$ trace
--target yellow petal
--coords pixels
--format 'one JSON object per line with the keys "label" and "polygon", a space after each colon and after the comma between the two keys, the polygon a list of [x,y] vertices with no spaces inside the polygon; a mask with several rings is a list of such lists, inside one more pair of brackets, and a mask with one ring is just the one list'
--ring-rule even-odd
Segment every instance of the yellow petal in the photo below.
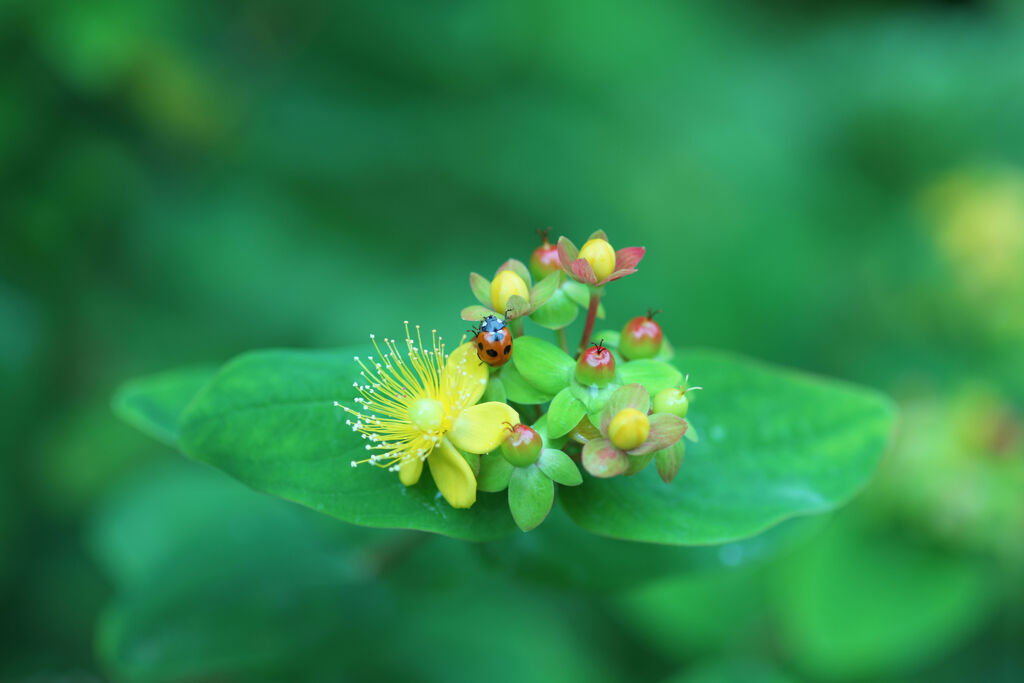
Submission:
{"label": "yellow petal", "polygon": [[468,463],[447,439],[442,439],[441,443],[429,453],[427,460],[434,481],[445,500],[454,508],[470,508],[476,500],[476,479]]}
{"label": "yellow petal", "polygon": [[399,470],[399,477],[402,484],[406,486],[410,486],[417,483],[421,475],[423,467],[423,461],[417,457],[408,458],[401,463]]}
{"label": "yellow petal", "polygon": [[483,394],[489,377],[487,366],[477,357],[476,350],[472,343],[465,343],[456,348],[449,356],[441,375],[439,399],[447,406],[449,415],[456,416],[465,408],[475,404]]}
{"label": "yellow petal", "polygon": [[452,430],[447,436],[455,446],[466,452],[478,454],[488,453],[498,447],[508,433],[506,423],[514,425],[520,422],[518,413],[507,404],[499,402],[488,402],[469,407],[456,417]]}

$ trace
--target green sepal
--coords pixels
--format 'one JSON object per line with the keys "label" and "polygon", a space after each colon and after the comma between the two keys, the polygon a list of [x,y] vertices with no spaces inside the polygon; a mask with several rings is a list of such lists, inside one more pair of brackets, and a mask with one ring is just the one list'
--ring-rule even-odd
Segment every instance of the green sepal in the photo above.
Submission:
{"label": "green sepal", "polygon": [[695,427],[692,422],[688,422],[688,428],[684,434],[685,437],[693,443],[699,443],[699,436]]}
{"label": "green sepal", "polygon": [[561,449],[562,445],[568,440],[566,436],[554,438],[549,435],[547,425],[547,414],[543,414],[532,426],[541,436],[544,448]]}
{"label": "green sepal", "polygon": [[546,303],[557,290],[561,273],[559,272],[552,272],[531,287],[530,292],[530,305],[534,308],[538,307]]}
{"label": "green sepal", "polygon": [[514,520],[521,530],[529,531],[537,527],[547,516],[551,509],[554,499],[554,484],[551,478],[534,464],[524,468],[516,468],[509,483],[509,505]]}
{"label": "green sepal", "polygon": [[685,454],[685,442],[681,439],[674,444],[654,454],[656,467],[659,475],[665,483],[671,483],[679,470]]}
{"label": "green sepal", "polygon": [[521,277],[529,288],[532,284],[532,277],[526,265],[517,259],[511,258],[499,266],[495,274],[495,278],[501,271],[509,270],[515,273]]}
{"label": "green sepal", "polygon": [[494,313],[488,306],[484,306],[475,304],[463,308],[460,312],[460,318],[465,321],[480,323],[487,315],[493,315]]}
{"label": "green sepal", "polygon": [[460,453],[470,466],[475,476],[478,476],[481,468],[481,458],[479,454],[467,453],[460,450]]}
{"label": "green sepal", "polygon": [[[572,280],[567,280],[563,283],[562,288],[568,297],[583,309],[588,309],[590,297],[590,288],[585,284]],[[606,315],[605,309],[603,303],[598,304],[597,319],[604,319]]]}
{"label": "green sepal", "polygon": [[624,474],[626,476],[631,476],[640,472],[650,463],[654,456],[653,452],[642,455],[635,455],[629,456],[629,464]]}
{"label": "green sepal", "polygon": [[511,295],[508,299],[505,312],[500,312],[500,316],[508,321],[522,317],[526,315],[530,312],[531,308],[530,302],[521,296],[517,295]]}
{"label": "green sepal", "polygon": [[580,310],[573,301],[566,295],[562,289],[557,289],[546,302],[534,311],[530,317],[533,322],[545,328],[555,330],[564,328],[576,320]]}
{"label": "green sepal", "polygon": [[500,492],[507,488],[515,467],[508,462],[498,451],[480,455],[480,469],[477,481],[477,489],[484,492]]}
{"label": "green sepal", "polygon": [[537,465],[543,472],[555,482],[564,486],[576,486],[582,483],[582,476],[578,468],[569,456],[560,450],[545,448],[542,453]]}
{"label": "green sepal", "polygon": [[[502,368],[501,377],[508,400],[523,405],[531,405],[545,403],[552,399],[553,394],[546,394],[527,383],[513,363],[508,363]],[[518,345],[520,340],[515,343]]]}
{"label": "green sepal", "polygon": [[473,271],[470,275],[470,284],[472,292],[478,301],[485,307],[490,308],[491,304],[490,292],[491,286],[491,281]]}
{"label": "green sepal", "polygon": [[550,343],[534,337],[528,336],[516,339],[512,360],[524,380],[538,390],[552,397],[569,384],[575,367],[575,362],[567,353]]}
{"label": "green sepal", "polygon": [[584,385],[573,379],[569,388],[573,396],[584,405],[587,413],[599,413],[609,399],[622,384],[617,380],[602,388],[595,385]]}
{"label": "green sepal", "polygon": [[645,359],[628,362],[622,365],[619,370],[621,379],[624,384],[637,383],[643,385],[651,396],[664,389],[680,384],[683,378],[679,370],[667,363],[651,359]]}
{"label": "green sepal", "polygon": [[479,402],[507,402],[507,393],[503,382],[499,374],[495,374],[490,376],[484,392]]}
{"label": "green sepal", "polygon": [[574,396],[570,388],[566,387],[559,392],[552,400],[547,413],[547,425],[549,436],[560,437],[569,433],[586,413],[586,408],[583,403]]}

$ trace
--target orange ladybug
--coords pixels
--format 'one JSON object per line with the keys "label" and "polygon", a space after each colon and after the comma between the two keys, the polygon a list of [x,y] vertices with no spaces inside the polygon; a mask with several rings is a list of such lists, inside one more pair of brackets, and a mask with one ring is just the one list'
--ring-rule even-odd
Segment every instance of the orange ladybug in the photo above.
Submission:
{"label": "orange ladybug", "polygon": [[493,315],[488,315],[483,320],[478,328],[474,330],[476,334],[474,339],[479,359],[490,366],[497,367],[504,365],[511,357],[513,340],[511,332],[504,321]]}

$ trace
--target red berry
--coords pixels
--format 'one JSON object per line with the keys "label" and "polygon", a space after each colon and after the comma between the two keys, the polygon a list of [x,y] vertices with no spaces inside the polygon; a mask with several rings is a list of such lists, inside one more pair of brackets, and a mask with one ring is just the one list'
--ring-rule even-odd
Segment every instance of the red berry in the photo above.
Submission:
{"label": "red berry", "polygon": [[663,341],[663,334],[660,326],[652,317],[659,311],[649,311],[647,316],[635,317],[626,324],[622,330],[619,349],[625,359],[632,360],[652,358],[656,356],[661,349]]}
{"label": "red berry", "polygon": [[501,451],[505,459],[511,464],[517,467],[525,467],[531,465],[539,459],[543,444],[541,436],[531,427],[521,424],[517,424],[511,428],[510,432],[501,445]]}
{"label": "red berry", "polygon": [[606,387],[615,378],[615,361],[611,351],[599,343],[591,346],[582,353],[577,362],[575,377],[582,385],[595,385],[599,387]]}
{"label": "red berry", "polygon": [[534,250],[529,261],[529,269],[534,279],[539,281],[552,272],[557,272],[561,271],[561,267],[559,259],[557,245],[549,243],[547,239],[548,230],[540,231],[543,243]]}

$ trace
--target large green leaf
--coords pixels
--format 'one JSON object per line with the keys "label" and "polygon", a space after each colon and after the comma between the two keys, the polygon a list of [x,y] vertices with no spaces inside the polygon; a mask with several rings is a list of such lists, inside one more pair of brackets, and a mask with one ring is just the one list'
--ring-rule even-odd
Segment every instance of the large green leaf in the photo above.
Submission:
{"label": "large green leaf", "polygon": [[674,363],[706,389],[689,410],[688,418],[702,433],[701,442],[689,446],[679,474],[670,485],[661,481],[652,467],[633,477],[604,480],[589,478],[578,488],[560,490],[560,499],[571,517],[581,526],[593,532],[618,538],[672,544],[721,543],[749,536],[792,516],[827,512],[844,503],[863,487],[871,476],[886,445],[893,421],[893,406],[885,396],[863,388],[780,369],[725,353],[698,350],[681,352]]}
{"label": "large green leaf", "polygon": [[813,680],[875,680],[899,678],[893,675],[917,667],[963,643],[984,624],[1000,596],[993,580],[997,570],[981,558],[960,555],[922,544],[920,536],[890,528],[874,528],[844,514],[812,543],[778,567],[778,610],[785,649]]}
{"label": "large green leaf", "polygon": [[104,503],[92,520],[88,538],[94,557],[114,588],[114,597],[97,624],[97,656],[116,680],[144,683],[170,683],[189,680],[289,680],[289,671],[318,650],[328,648],[358,654],[358,638],[382,610],[380,588],[365,580],[376,571],[370,547],[403,539],[342,524],[299,507],[254,492],[220,473],[181,460],[144,469]]}
{"label": "large green leaf", "polygon": [[177,446],[181,415],[187,405],[198,392],[215,374],[217,368],[210,366],[184,368],[144,377],[127,382],[117,391],[112,402],[113,411],[127,422],[146,434],[171,446]]}
{"label": "large green leaf", "polygon": [[365,442],[346,425],[347,414],[333,404],[336,400],[352,406],[358,369],[350,352],[273,350],[247,353],[228,363],[191,402],[182,419],[181,446],[187,455],[222,469],[255,489],[306,505],[351,523],[376,527],[397,527],[424,530],[470,540],[494,539],[515,530],[503,495],[480,493],[476,504],[469,510],[454,510],[440,496],[426,469],[419,483],[406,489],[395,474],[367,465],[352,467],[350,462],[366,458]]}

